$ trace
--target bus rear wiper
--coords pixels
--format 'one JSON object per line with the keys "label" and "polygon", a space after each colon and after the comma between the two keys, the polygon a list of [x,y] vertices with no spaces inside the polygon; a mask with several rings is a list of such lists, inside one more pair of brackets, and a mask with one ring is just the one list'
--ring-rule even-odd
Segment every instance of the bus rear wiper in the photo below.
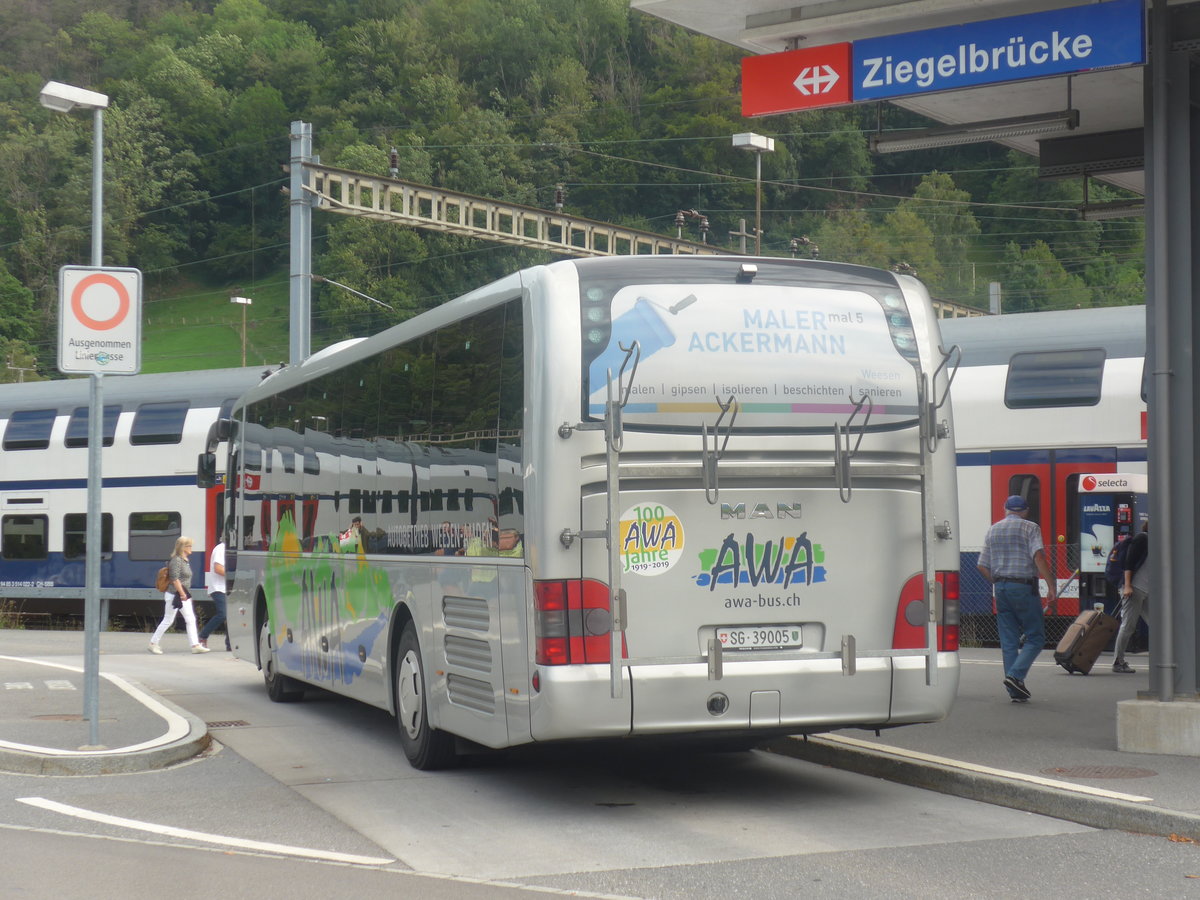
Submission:
{"label": "bus rear wiper", "polygon": [[[873,400],[865,391],[857,401],[853,400],[852,387],[848,392],[848,397],[855,406],[845,424],[835,423],[834,428],[835,447],[834,458],[834,476],[839,492],[839,496],[843,503],[849,503],[852,495],[851,472],[851,461],[859,449],[873,410]],[[851,450],[850,441],[854,419],[866,405],[866,411],[861,423],[857,427],[857,438]]]}
{"label": "bus rear wiper", "polygon": [[[718,397],[716,401],[721,411],[711,429],[707,423],[702,423],[701,431],[702,437],[702,478],[707,502],[714,506],[718,502],[719,490],[718,463],[724,453],[739,410],[739,405],[734,395],[731,395],[726,403],[722,403]],[[731,409],[732,413],[725,427],[722,441],[722,422]],[[710,452],[708,443],[710,433],[714,444]]]}

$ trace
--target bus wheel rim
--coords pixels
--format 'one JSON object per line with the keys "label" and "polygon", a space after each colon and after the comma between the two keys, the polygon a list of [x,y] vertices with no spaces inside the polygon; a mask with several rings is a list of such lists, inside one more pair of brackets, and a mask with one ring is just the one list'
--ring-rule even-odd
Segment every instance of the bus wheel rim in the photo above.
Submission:
{"label": "bus wheel rim", "polygon": [[402,659],[398,679],[397,701],[398,713],[402,726],[410,739],[416,739],[420,736],[423,704],[422,683],[420,661],[415,651],[409,650]]}

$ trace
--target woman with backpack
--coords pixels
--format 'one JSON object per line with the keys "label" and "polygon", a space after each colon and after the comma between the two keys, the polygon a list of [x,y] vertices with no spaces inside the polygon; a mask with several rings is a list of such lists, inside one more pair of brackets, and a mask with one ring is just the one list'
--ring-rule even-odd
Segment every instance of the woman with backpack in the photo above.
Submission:
{"label": "woman with backpack", "polygon": [[1139,618],[1144,618],[1148,596],[1149,573],[1144,565],[1148,552],[1148,537],[1149,519],[1143,522],[1141,531],[1128,540],[1129,545],[1124,554],[1123,579],[1119,587],[1121,624],[1115,642],[1113,672],[1123,674],[1131,674],[1136,672],[1125,660],[1125,651],[1137,625]]}
{"label": "woman with backpack", "polygon": [[192,653],[206,653],[210,650],[201,644],[197,631],[197,622],[192,597],[187,588],[192,579],[192,571],[189,562],[189,556],[193,547],[192,539],[182,536],[177,539],[171,556],[167,562],[168,585],[164,595],[165,612],[150,641],[149,652],[160,655],[164,652],[159,645],[161,637],[174,624],[178,612],[183,615]]}

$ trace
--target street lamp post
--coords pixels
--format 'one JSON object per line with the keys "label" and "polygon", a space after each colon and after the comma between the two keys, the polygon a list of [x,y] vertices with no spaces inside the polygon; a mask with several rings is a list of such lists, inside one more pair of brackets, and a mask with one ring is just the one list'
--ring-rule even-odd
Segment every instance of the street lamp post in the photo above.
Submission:
{"label": "street lamp post", "polygon": [[763,153],[774,151],[774,139],[754,133],[740,133],[732,136],[732,143],[735,148],[754,152],[756,161],[756,230],[755,235],[756,255],[761,255],[761,236],[762,232],[761,213],[762,192],[761,187],[761,161]]}
{"label": "street lamp post", "polygon": [[[99,742],[98,730],[100,598],[100,565],[102,553],[101,507],[103,420],[103,387],[101,373],[90,373],[85,580],[84,716],[89,722],[89,744],[96,747]],[[107,95],[50,80],[41,90],[39,98],[41,105],[65,114],[76,108],[93,110],[94,132],[93,144],[91,266],[96,269],[103,266],[102,222],[103,200],[103,111],[110,103]]]}
{"label": "street lamp post", "polygon": [[241,334],[242,340],[242,366],[246,367],[246,330],[247,326],[246,319],[246,308],[252,304],[252,299],[248,298],[235,296],[230,298],[231,303],[242,305],[242,330]]}

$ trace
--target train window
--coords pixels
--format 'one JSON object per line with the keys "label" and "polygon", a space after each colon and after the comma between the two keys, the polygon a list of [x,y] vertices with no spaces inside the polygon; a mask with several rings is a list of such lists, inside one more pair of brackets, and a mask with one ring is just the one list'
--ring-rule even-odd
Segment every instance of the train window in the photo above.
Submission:
{"label": "train window", "polygon": [[47,558],[48,517],[43,515],[6,515],[0,521],[0,554],[6,560],[34,560]]}
{"label": "train window", "polygon": [[1036,475],[1030,474],[1017,474],[1009,477],[1008,495],[1018,495],[1024,498],[1028,504],[1030,511],[1028,517],[1030,521],[1040,524],[1041,499],[1040,494],[1040,481]]}
{"label": "train window", "polygon": [[[64,557],[68,559],[84,558],[86,553],[87,517],[84,513],[64,515]],[[112,558],[113,518],[111,514],[102,513],[101,522],[101,548],[103,557]]]}
{"label": "train window", "polygon": [[136,512],[129,515],[129,558],[136,560],[166,560],[174,550],[175,542],[181,535],[181,520],[179,512]]}
{"label": "train window", "polygon": [[[65,446],[70,448],[87,447],[89,438],[89,407],[79,407],[74,410],[68,423],[65,439]],[[119,405],[105,406],[103,411],[102,438],[102,444],[107,447],[113,445],[117,422],[121,408]]]}
{"label": "train window", "polygon": [[45,449],[49,447],[50,435],[57,413],[55,409],[15,410],[10,417],[4,433],[3,450],[24,450]]}
{"label": "train window", "polygon": [[182,438],[183,425],[190,405],[185,401],[150,403],[140,405],[136,411],[131,430],[130,443],[136,445],[165,444],[179,443]]}
{"label": "train window", "polygon": [[1005,403],[1008,408],[1031,408],[1077,406],[1092,406],[1098,404],[1101,396],[1101,385],[1106,354],[1103,349],[1083,349],[1016,353],[1010,360],[1005,390]]}

